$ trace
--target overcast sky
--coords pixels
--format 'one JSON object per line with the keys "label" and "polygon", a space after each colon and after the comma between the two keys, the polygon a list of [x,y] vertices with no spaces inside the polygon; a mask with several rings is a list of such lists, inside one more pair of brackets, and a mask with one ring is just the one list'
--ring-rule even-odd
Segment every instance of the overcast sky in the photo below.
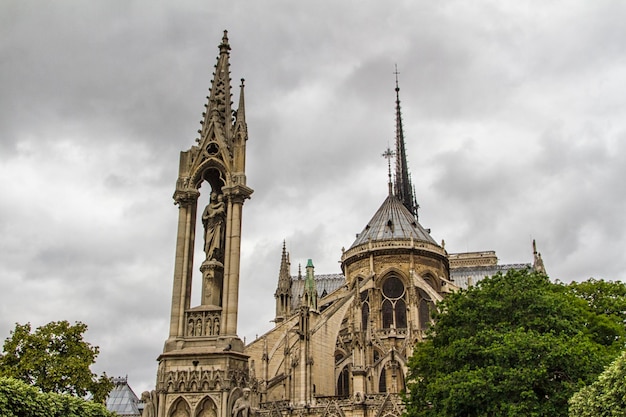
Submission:
{"label": "overcast sky", "polygon": [[532,262],[531,240],[536,239],[551,278],[567,282],[592,277],[626,281],[626,24],[626,2],[620,1],[298,1],[69,1],[3,0],[0,7],[0,338],[7,337],[15,322],[41,325],[54,320],[84,321],[90,327],[85,338],[102,349],[94,370],[114,376],[126,376],[137,393],[155,386],[157,359],[168,333],[177,215],[172,196],[177,177],[179,152],[194,145],[223,30],[229,29],[233,85],[246,78],[246,112],[249,129],[247,179],[255,193],[244,205],[239,334],[248,341],[270,329],[283,238],[292,257],[292,274],[311,257],[318,273],[338,273],[342,246],[348,248],[387,195],[387,165],[381,154],[394,139],[394,64],[398,65],[408,160],[420,208],[420,221],[449,252],[495,250],[501,263]]}

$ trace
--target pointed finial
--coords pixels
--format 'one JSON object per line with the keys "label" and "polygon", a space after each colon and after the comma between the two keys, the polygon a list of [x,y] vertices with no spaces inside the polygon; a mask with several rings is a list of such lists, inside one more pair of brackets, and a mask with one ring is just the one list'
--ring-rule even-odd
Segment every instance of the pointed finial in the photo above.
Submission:
{"label": "pointed finial", "polygon": [[394,70],[396,86],[395,91],[398,93],[400,89],[399,88],[398,76],[399,74],[397,67],[397,64],[393,64],[395,65],[395,72]]}
{"label": "pointed finial", "polygon": [[224,33],[221,44],[219,46],[220,54],[228,54],[231,48],[229,44],[228,35],[227,37],[228,31],[224,29]]}
{"label": "pointed finial", "polygon": [[[236,112],[236,118],[235,122],[237,123],[238,122],[245,125],[245,102],[244,95],[245,79],[241,77],[240,91],[238,108]],[[247,140],[247,136],[246,134],[246,138]]]}

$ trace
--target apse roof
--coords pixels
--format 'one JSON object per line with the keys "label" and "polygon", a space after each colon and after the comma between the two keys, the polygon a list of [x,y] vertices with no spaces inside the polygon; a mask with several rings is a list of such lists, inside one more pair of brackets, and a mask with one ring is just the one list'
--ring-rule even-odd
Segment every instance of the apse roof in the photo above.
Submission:
{"label": "apse roof", "polygon": [[375,241],[399,239],[412,239],[431,243],[437,245],[427,230],[420,225],[415,218],[396,196],[389,195],[362,231],[357,237],[351,247],[355,247],[370,241]]}

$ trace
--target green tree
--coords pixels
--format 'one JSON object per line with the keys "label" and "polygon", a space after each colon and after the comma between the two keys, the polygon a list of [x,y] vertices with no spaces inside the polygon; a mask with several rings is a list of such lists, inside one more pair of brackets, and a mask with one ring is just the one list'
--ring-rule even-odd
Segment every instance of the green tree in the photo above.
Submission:
{"label": "green tree", "polygon": [[570,400],[570,417],[605,417],[622,416],[626,415],[626,352],[624,352],[601,374],[595,382],[574,394]]}
{"label": "green tree", "polygon": [[589,307],[593,313],[590,317],[590,321],[589,325],[598,338],[605,339],[605,343],[614,344],[620,351],[624,346],[624,340],[626,336],[626,284],[618,282],[591,279],[581,282],[572,282],[567,287],[578,297],[586,301]]}
{"label": "green tree", "polygon": [[408,416],[566,416],[570,396],[597,376],[616,353],[618,341],[606,338],[588,323],[598,322],[597,315],[582,298],[578,297],[564,285],[551,283],[547,276],[528,270],[512,271],[504,275],[499,274],[481,281],[475,287],[448,296],[439,306],[440,312],[426,342],[417,345],[409,363],[407,410]]}
{"label": "green tree", "polygon": [[103,404],[99,404],[69,395],[50,393],[43,393],[37,388],[14,378],[0,377],[0,417],[48,417],[52,416],[75,417],[115,417],[115,413],[107,411]]}
{"label": "green tree", "polygon": [[98,346],[92,346],[83,339],[83,333],[87,330],[87,326],[81,322],[77,322],[73,325],[66,321],[49,323],[36,329],[32,333],[30,323],[22,325],[18,323],[5,342],[3,348],[4,352],[0,359],[0,375],[15,378],[37,387],[45,392],[83,396],[91,394],[95,402],[103,402],[114,385],[110,379],[104,374],[98,376],[90,371],[90,366],[94,363],[99,351]]}

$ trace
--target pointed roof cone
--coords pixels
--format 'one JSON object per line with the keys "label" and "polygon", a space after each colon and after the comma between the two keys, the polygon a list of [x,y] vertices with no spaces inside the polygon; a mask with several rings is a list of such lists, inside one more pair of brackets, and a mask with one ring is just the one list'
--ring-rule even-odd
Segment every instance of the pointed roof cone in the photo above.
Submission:
{"label": "pointed roof cone", "polygon": [[430,236],[429,231],[422,227],[412,214],[402,203],[396,196],[388,196],[369,222],[350,247],[352,248],[371,241],[394,240],[409,240],[422,241],[437,245],[437,242]]}

